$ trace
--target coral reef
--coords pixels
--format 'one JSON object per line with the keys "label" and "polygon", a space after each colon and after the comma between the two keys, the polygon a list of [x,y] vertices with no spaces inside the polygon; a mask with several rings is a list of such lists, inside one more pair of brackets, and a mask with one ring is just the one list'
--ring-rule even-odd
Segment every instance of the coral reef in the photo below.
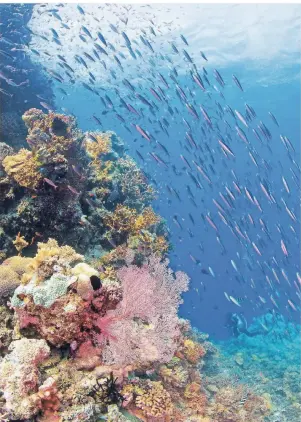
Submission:
{"label": "coral reef", "polygon": [[[28,130],[27,147],[15,152],[5,144],[0,144],[0,258],[0,355],[0,419],[11,421],[49,422],[82,421],[93,422],[104,420],[115,422],[135,421],[156,422],[262,422],[272,414],[271,397],[244,378],[243,371],[250,367],[250,357],[234,346],[231,360],[208,340],[208,336],[191,329],[188,321],[181,320],[178,315],[183,293],[188,289],[189,277],[181,271],[173,272],[166,257],[169,248],[167,230],[164,223],[151,207],[154,192],[143,173],[126,154],[123,142],[112,132],[80,132],[74,118],[53,112],[46,114],[37,109],[30,109],[22,117]],[[295,379],[296,369],[293,365],[286,369],[283,380],[283,395],[297,407],[300,390]],[[234,367],[242,372],[239,378],[230,370]]]}
{"label": "coral reef", "polygon": [[[3,142],[0,146],[0,225],[2,229],[0,237],[0,250],[3,257],[11,256],[14,252],[13,242],[20,231],[28,245],[28,255],[36,246],[36,241],[53,237],[81,251],[99,258],[117,246],[130,242],[139,255],[144,244],[151,252],[164,253],[168,252],[167,231],[160,217],[155,214],[149,206],[154,197],[154,189],[148,184],[145,176],[132,159],[126,155],[123,142],[112,132],[82,132],[78,129],[74,118],[66,115],[50,112],[46,114],[37,109],[30,109],[24,113],[23,120],[28,130],[27,143],[28,147],[15,152]],[[124,224],[127,217],[130,219],[128,224]]]}

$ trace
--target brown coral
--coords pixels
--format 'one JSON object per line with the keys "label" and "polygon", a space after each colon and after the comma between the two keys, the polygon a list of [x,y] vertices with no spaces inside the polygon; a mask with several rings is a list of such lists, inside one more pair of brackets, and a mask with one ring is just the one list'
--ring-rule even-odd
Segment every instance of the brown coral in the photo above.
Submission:
{"label": "brown coral", "polygon": [[20,278],[18,274],[8,265],[4,263],[3,262],[0,266],[0,299],[2,298],[6,298],[10,296],[18,286],[20,283]]}

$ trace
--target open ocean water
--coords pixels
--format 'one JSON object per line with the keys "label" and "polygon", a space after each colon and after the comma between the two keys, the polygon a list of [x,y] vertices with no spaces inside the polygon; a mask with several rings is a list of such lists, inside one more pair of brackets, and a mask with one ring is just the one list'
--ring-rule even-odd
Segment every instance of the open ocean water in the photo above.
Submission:
{"label": "open ocean water", "polygon": [[[204,339],[205,333],[219,352],[218,363],[208,362],[207,387],[215,383],[220,387],[229,380],[245,384],[260,396],[268,397],[270,408],[266,416],[236,416],[248,397],[249,391],[243,393],[235,416],[185,416],[184,421],[224,422],[247,421],[296,422],[300,420],[301,404],[300,367],[300,305],[301,283],[300,258],[300,6],[291,4],[145,4],[137,5],[105,4],[61,4],[0,5],[0,77],[1,113],[0,142],[5,142],[16,150],[26,147],[26,130],[20,117],[31,108],[74,116],[81,131],[114,131],[123,141],[128,154],[135,160],[157,192],[152,204],[154,211],[165,219],[171,249],[168,254],[172,270],[183,271],[190,277],[189,290],[184,293],[179,315],[192,323],[195,338]],[[180,421],[179,416],[168,419],[145,416],[146,421]],[[2,225],[9,208],[1,204]],[[26,420],[49,420],[30,415]],[[9,250],[4,240],[0,249]],[[68,190],[77,192],[73,185]]]}

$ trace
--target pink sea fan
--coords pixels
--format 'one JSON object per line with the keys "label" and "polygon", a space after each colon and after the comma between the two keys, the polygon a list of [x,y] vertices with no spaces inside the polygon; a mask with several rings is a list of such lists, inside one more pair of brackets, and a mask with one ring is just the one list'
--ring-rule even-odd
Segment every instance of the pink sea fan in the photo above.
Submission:
{"label": "pink sea fan", "polygon": [[124,365],[151,362],[166,362],[173,356],[179,335],[177,311],[181,300],[181,293],[188,289],[188,278],[186,274],[181,272],[174,274],[168,267],[168,261],[161,262],[158,257],[152,256],[146,265],[140,268],[134,265],[122,267],[117,273],[118,277],[121,282],[123,291],[123,298],[114,311],[109,311],[104,318],[99,318],[98,325],[102,332],[102,338],[107,340],[103,350],[103,359],[106,364]]}

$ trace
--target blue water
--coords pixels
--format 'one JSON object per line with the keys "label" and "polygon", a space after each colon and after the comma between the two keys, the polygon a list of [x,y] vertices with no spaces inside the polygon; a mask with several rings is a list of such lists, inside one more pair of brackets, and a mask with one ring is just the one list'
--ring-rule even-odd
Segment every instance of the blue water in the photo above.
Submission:
{"label": "blue water", "polygon": [[[171,156],[169,160],[159,147],[155,149],[161,157],[169,161],[168,169],[157,164],[147,156],[147,152],[152,151],[148,143],[135,133],[131,137],[122,124],[110,111],[103,119],[101,111],[106,110],[84,90],[78,90],[61,101],[57,96],[57,105],[72,111],[78,119],[80,127],[86,130],[98,127],[91,115],[100,116],[105,125],[127,141],[130,154],[135,157],[142,167],[154,180],[158,187],[158,198],[153,207],[165,218],[170,229],[171,239],[174,249],[170,256],[173,267],[185,270],[191,278],[191,289],[185,296],[185,302],[181,309],[181,315],[190,319],[195,326],[217,338],[224,338],[228,336],[228,330],[225,326],[228,312],[241,311],[249,322],[256,316],[274,306],[269,299],[270,290],[264,275],[268,275],[275,285],[274,295],[283,314],[298,321],[299,313],[291,310],[287,305],[287,299],[291,298],[297,304],[299,299],[295,296],[296,286],[289,286],[277,268],[282,285],[276,284],[273,275],[263,262],[270,262],[273,256],[283,267],[291,283],[296,279],[296,273],[299,269],[299,208],[298,189],[292,180],[290,169],[292,165],[279,138],[279,134],[286,134],[296,149],[295,161],[299,162],[300,144],[300,88],[299,81],[294,79],[278,84],[262,86],[257,81],[258,75],[254,70],[248,73],[248,62],[242,68],[223,68],[222,73],[225,81],[231,84],[224,91],[227,102],[233,109],[242,110],[245,101],[254,108],[259,119],[263,121],[272,132],[273,138],[270,142],[270,149],[256,145],[258,157],[267,161],[271,168],[265,175],[281,209],[268,204],[257,182],[260,171],[251,161],[244,145],[238,139],[232,139],[236,149],[236,157],[229,166],[226,160],[221,160],[215,137],[214,146],[216,159],[214,165],[215,174],[211,189],[197,190],[188,175],[182,170],[184,166],[179,155],[189,156],[179,143],[185,144],[186,127],[178,116],[170,120],[169,138],[162,132],[155,138],[167,147]],[[263,207],[262,214],[246,199],[238,200],[231,216],[232,222],[249,213],[257,220],[255,228],[249,224],[248,235],[255,241],[260,237],[264,239],[262,250],[262,257],[258,257],[252,247],[247,248],[239,242],[216,216],[216,208],[212,201],[213,197],[222,203],[218,195],[225,185],[231,186],[233,178],[230,173],[233,168],[240,182],[244,181],[254,195],[258,197]],[[218,222],[219,234],[225,248],[225,254],[221,253],[222,249],[217,243],[215,230],[202,220],[201,214],[206,215],[209,210],[214,218],[214,222]],[[292,222],[280,200],[282,195],[296,215],[298,221],[295,225],[296,236],[289,228]],[[232,73],[246,75],[245,91],[242,95],[231,81]],[[277,223],[282,226],[288,243],[289,258],[284,260],[280,245],[281,236],[276,227]],[[244,298],[240,309],[225,299],[224,290],[233,296]],[[271,241],[260,230],[259,217],[264,220],[270,231]],[[186,188],[188,183],[196,198],[197,209],[189,200]],[[282,175],[290,182],[291,194],[287,196],[281,179]],[[167,192],[166,185],[172,186],[178,191],[181,201]],[[184,230],[179,229],[171,219],[176,213],[179,217]],[[201,274],[201,268],[213,268],[215,276]],[[269,110],[277,117],[280,127],[276,127],[268,115]],[[153,127],[146,118],[140,120],[151,133]],[[140,151],[146,159],[144,164],[136,154],[136,150]],[[172,169],[173,163],[182,174],[176,177]],[[200,260],[201,266],[196,265],[190,258],[189,254]],[[239,270],[238,274],[230,264],[231,259],[235,261]],[[267,304],[262,304],[257,295],[267,297]],[[106,93],[110,98],[114,98],[114,92],[107,89]],[[202,139],[195,130],[193,133],[197,141]],[[186,82],[192,87],[190,80],[183,78],[182,87]],[[260,269],[256,263],[257,259],[263,266],[264,270]],[[195,221],[195,226],[189,218],[188,213],[192,215]],[[198,97],[202,98],[202,93],[195,88]],[[251,288],[251,277],[254,281],[256,288]],[[189,112],[184,112],[185,118],[189,120]],[[247,265],[247,258],[251,263],[251,270]],[[193,238],[186,232],[190,228]],[[273,72],[273,68],[268,68],[267,73]],[[82,107],[83,101],[87,107]]]}

